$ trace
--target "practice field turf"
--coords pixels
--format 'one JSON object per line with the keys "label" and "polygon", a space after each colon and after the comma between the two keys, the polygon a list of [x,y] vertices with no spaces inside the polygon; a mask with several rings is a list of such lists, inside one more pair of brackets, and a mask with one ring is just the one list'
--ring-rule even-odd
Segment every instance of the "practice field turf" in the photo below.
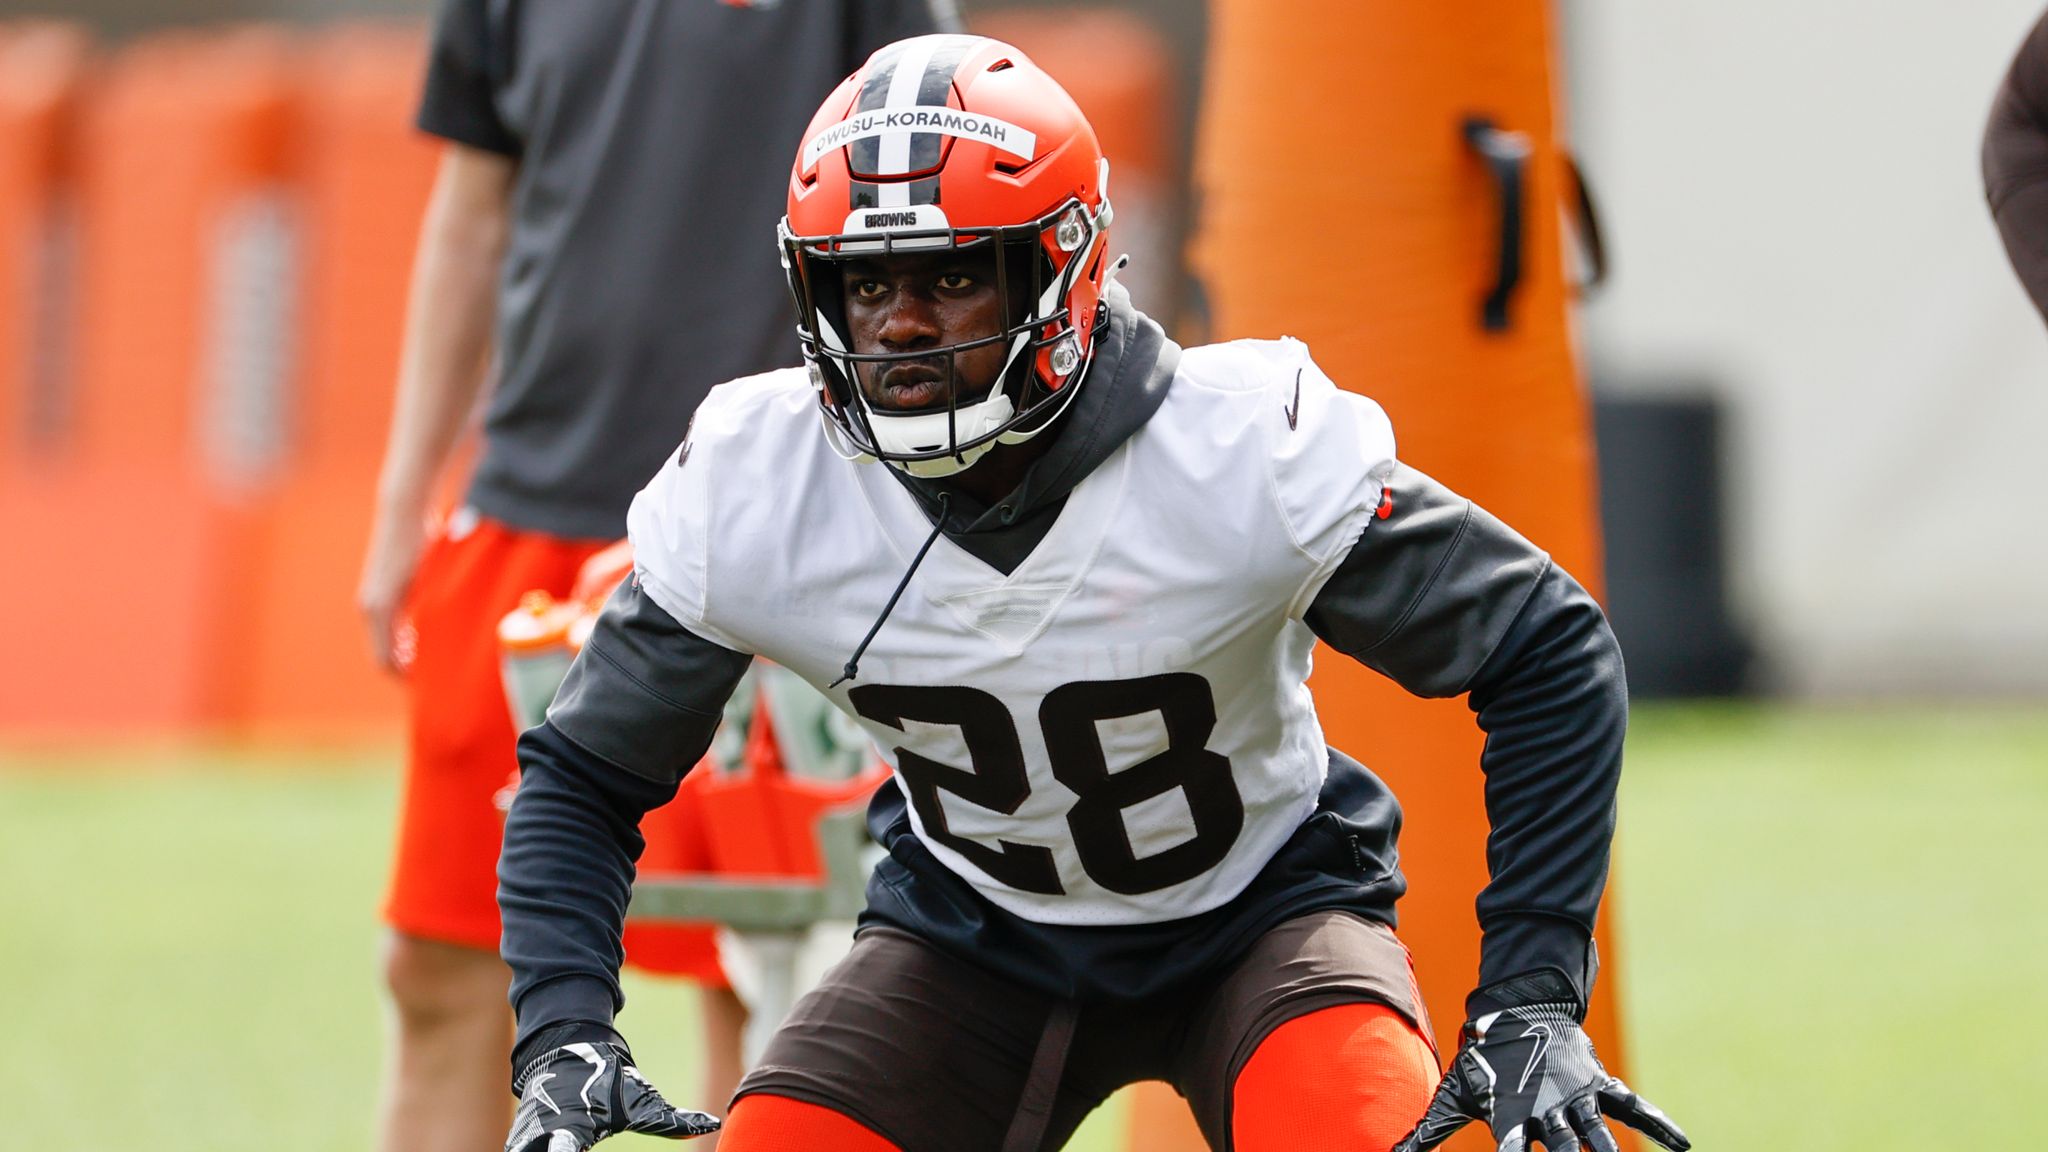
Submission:
{"label": "practice field turf", "polygon": [[[2048,826],[2048,712],[1794,711],[1747,708],[1641,708],[1635,720],[1619,841],[1621,969],[1635,1085],[1683,1121],[1702,1150],[2024,1148],[2033,1098],[2048,1081],[2048,905],[2042,829]],[[388,753],[182,752],[0,753],[0,894],[0,1091],[7,1148],[104,1152],[358,1152],[367,1147],[381,1017],[375,990],[375,918],[394,793]],[[687,996],[637,980],[624,1024],[652,1078],[682,1101],[690,1084]],[[1106,1123],[1093,1125],[1073,1147],[1110,1152]]]}

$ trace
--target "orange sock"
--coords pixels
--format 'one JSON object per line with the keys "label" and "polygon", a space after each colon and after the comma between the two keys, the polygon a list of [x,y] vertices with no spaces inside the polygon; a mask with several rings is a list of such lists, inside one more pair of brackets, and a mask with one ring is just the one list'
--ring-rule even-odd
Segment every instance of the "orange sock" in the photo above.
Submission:
{"label": "orange sock", "polygon": [[720,1137],[720,1152],[900,1152],[894,1144],[842,1114],[825,1107],[765,1093],[755,1093],[742,1097],[732,1108]]}
{"label": "orange sock", "polygon": [[1348,1004],[1314,1012],[1281,1025],[1258,1046],[1234,1084],[1232,1131],[1236,1152],[1386,1152],[1419,1121],[1440,1078],[1436,1057],[1427,1040],[1399,1013],[1378,1004]]}

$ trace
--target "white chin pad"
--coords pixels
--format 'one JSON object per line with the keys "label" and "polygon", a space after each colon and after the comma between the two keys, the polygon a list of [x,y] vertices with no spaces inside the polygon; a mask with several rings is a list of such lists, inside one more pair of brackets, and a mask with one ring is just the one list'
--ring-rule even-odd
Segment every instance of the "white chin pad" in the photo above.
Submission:
{"label": "white chin pad", "polygon": [[948,477],[962,472],[993,448],[993,443],[966,450],[959,457],[949,456],[919,461],[887,461],[891,466],[913,477],[931,479]]}
{"label": "white chin pad", "polygon": [[[1003,425],[1015,412],[1010,398],[998,391],[985,399],[949,413],[944,410],[914,413],[887,413],[868,408],[867,415],[878,448],[886,458],[944,450],[982,438]],[[928,478],[957,474],[994,447],[994,439],[956,454],[913,463],[892,459],[888,462],[909,474]]]}

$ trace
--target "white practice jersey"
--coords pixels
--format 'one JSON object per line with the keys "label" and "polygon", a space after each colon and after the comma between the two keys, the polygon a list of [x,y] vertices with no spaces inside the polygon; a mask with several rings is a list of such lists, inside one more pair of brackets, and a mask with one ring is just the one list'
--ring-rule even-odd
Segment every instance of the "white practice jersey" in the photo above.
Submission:
{"label": "white practice jersey", "polygon": [[1002,908],[1031,921],[1065,925],[1128,925],[1184,918],[1222,905],[1240,892],[1313,809],[1328,759],[1306,682],[1314,638],[1301,617],[1374,514],[1395,459],[1391,427],[1376,403],[1335,388],[1296,340],[1240,342],[1186,350],[1164,401],[1150,420],[1071,491],[1054,524],[1024,562],[1006,576],[943,537],[936,541],[859,664],[858,679],[830,687],[931,533],[932,523],[886,465],[843,461],[827,442],[807,374],[794,368],[717,387],[697,412],[689,444],[635,499],[628,523],[644,592],[693,633],[792,669],[861,720],[908,795],[912,827],[936,858]]}

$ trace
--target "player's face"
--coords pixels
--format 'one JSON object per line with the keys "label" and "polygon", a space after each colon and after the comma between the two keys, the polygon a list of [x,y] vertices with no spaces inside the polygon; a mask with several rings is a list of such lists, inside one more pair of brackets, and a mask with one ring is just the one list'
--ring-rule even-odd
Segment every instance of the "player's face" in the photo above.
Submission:
{"label": "player's face", "polygon": [[[944,408],[950,400],[965,404],[985,397],[1001,372],[1005,353],[1003,340],[948,356],[946,346],[997,336],[1002,330],[1001,301],[992,253],[950,251],[906,253],[849,262],[843,267],[845,304],[853,352],[860,354],[900,354],[930,350],[932,354],[887,362],[856,364],[861,392],[876,410],[904,412]],[[951,383],[958,395],[949,397],[949,358]]]}

